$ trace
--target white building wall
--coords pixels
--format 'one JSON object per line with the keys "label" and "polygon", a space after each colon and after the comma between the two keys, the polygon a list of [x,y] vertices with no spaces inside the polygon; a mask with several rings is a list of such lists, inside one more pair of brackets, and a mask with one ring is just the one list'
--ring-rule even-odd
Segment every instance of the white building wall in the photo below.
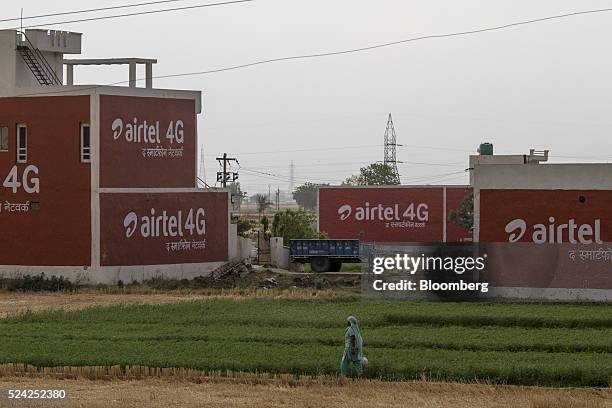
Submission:
{"label": "white building wall", "polygon": [[[17,30],[0,30],[0,96],[7,96],[14,93],[15,88],[33,88],[41,86],[28,67],[17,49],[18,39]],[[81,34],[69,32],[52,30],[35,30],[25,29],[26,34],[33,47],[37,47],[63,84],[63,54],[79,54],[81,50]]]}
{"label": "white building wall", "polygon": [[14,30],[0,30],[0,95],[8,95],[14,92],[16,81],[16,57],[17,55],[15,51],[16,47],[16,35]]}

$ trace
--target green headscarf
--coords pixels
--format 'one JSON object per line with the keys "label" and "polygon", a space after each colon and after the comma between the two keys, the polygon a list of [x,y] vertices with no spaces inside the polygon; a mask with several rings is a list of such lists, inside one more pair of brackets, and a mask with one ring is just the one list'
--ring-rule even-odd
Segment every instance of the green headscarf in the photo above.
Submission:
{"label": "green headscarf", "polygon": [[[362,352],[363,345],[363,341],[362,337],[361,332],[358,325],[357,320],[354,316],[350,316],[346,319],[349,324],[347,328],[345,335],[345,347],[346,351],[351,357],[351,359],[356,359],[361,361],[363,358],[363,350]],[[351,355],[351,342],[350,337],[355,335],[355,347],[356,353],[355,355]]]}

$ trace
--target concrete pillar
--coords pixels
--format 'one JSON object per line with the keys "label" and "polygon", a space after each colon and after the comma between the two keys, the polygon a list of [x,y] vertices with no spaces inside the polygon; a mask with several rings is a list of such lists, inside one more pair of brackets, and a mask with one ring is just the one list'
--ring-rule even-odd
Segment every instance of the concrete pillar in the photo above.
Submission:
{"label": "concrete pillar", "polygon": [[73,76],[74,66],[71,64],[67,64],[66,67],[66,79],[67,85],[73,85]]}
{"label": "concrete pillar", "polygon": [[154,65],[150,62],[147,62],[145,68],[146,88],[150,90],[153,86],[153,82],[152,65]]}
{"label": "concrete pillar", "polygon": [[132,61],[132,62],[129,63],[129,87],[136,87],[136,63]]}

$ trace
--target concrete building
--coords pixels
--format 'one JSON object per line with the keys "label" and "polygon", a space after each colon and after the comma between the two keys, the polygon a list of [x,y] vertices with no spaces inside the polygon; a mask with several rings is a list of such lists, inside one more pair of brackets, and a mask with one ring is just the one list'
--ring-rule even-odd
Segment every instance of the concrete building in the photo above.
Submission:
{"label": "concrete building", "polygon": [[[81,47],[81,34],[46,30],[27,30],[23,33],[4,29],[0,33],[0,182],[0,228],[3,232],[0,244],[0,273],[5,275],[46,273],[91,282],[133,281],[161,275],[187,278],[203,274],[237,256],[241,251],[229,223],[229,192],[224,190],[203,190],[196,187],[197,116],[201,111],[201,92],[152,88],[152,59],[129,58],[100,60],[63,60],[64,54],[79,54]],[[129,87],[63,84],[63,65],[67,66],[68,78],[71,83],[74,66],[81,65],[127,64],[129,68]],[[148,78],[144,88],[136,88],[135,64],[145,63]]]}
{"label": "concrete building", "polygon": [[[469,157],[470,186],[405,186],[323,187],[318,190],[318,229],[335,239],[355,238],[397,248],[439,243],[462,244],[474,240],[478,251],[487,256],[486,269],[478,278],[492,288],[485,296],[517,299],[575,301],[612,301],[612,163],[586,164],[548,164],[549,151],[531,151],[523,155],[493,155],[493,145],[483,143],[479,154]],[[472,192],[474,202],[472,233],[449,221],[452,212],[459,209]]]}
{"label": "concrete building", "polygon": [[548,152],[536,153],[532,151],[527,156],[470,157],[472,186],[474,193],[474,239],[488,256],[489,263],[486,278],[494,288],[489,295],[499,297],[571,301],[581,300],[612,301],[612,163],[586,163],[554,164],[544,163]]}

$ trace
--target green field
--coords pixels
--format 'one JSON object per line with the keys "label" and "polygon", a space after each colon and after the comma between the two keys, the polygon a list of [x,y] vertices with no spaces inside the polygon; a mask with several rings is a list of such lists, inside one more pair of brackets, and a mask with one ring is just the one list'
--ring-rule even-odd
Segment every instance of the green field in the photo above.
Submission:
{"label": "green field", "polygon": [[461,381],[486,380],[497,383],[564,386],[609,386],[612,378],[612,307],[608,305],[579,305],[397,302],[278,300],[251,299],[234,300],[210,300],[164,305],[121,306],[66,312],[30,313],[0,321],[0,363],[27,363],[38,366],[127,365],[306,374],[336,374],[342,354],[345,317],[352,314],[358,317],[364,337],[364,350],[370,361],[367,376],[388,379],[430,378]]}

